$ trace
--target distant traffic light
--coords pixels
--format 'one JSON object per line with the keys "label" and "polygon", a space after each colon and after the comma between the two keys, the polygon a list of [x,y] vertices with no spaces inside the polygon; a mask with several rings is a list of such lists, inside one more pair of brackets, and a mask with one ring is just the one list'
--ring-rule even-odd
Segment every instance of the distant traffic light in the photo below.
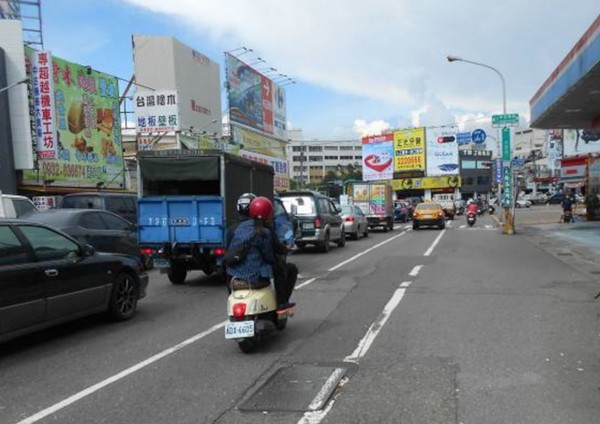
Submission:
{"label": "distant traffic light", "polygon": [[438,137],[437,138],[437,142],[440,144],[447,143],[451,143],[456,141],[456,137],[454,136],[440,136]]}

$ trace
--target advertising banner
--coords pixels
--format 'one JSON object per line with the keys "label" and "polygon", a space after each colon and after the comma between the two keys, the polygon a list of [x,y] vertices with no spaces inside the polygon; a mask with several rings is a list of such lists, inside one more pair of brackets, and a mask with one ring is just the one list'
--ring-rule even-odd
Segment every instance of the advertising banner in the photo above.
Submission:
{"label": "advertising banner", "polygon": [[393,179],[394,146],[392,140],[388,141],[384,141],[368,144],[362,144],[362,179],[365,181],[384,180]]}
{"label": "advertising banner", "polygon": [[159,90],[155,91],[138,89],[135,95],[136,133],[147,133],[176,131],[180,129],[179,120],[179,105],[177,91],[173,90]]}
{"label": "advertising banner", "polygon": [[370,207],[369,214],[372,215],[386,215],[386,184],[374,184],[370,187],[371,189]]}
{"label": "advertising banner", "polygon": [[494,181],[496,184],[500,184],[502,182],[503,170],[502,171],[503,166],[503,162],[501,158],[498,158],[494,160],[494,177],[495,175]]}
{"label": "advertising banner", "polygon": [[280,138],[285,138],[286,132],[286,104],[285,90],[247,64],[230,54],[226,54],[227,80],[228,93],[231,121],[251,127],[266,133],[275,135]]}
{"label": "advertising banner", "polygon": [[600,130],[577,130],[565,129],[563,132],[563,142],[564,156],[573,156],[594,153],[600,153]]}
{"label": "advertising banner", "polygon": [[235,144],[243,146],[243,150],[251,151],[268,156],[285,160],[286,158],[286,145],[285,141],[272,138],[256,132],[244,129],[238,126],[232,125],[232,135]]}
{"label": "advertising banner", "polygon": [[398,131],[393,132],[394,146],[394,174],[402,176],[425,176],[425,128],[417,128]]}
{"label": "advertising banner", "polygon": [[240,150],[239,155],[250,160],[272,166],[274,170],[274,189],[277,191],[284,191],[289,189],[289,180],[288,165],[286,159],[280,159],[245,150]]}
{"label": "advertising banner", "polygon": [[417,178],[395,179],[391,181],[392,189],[395,190],[411,190],[451,188],[455,188],[460,187],[462,182],[460,176],[444,176],[442,177],[431,177]]}
{"label": "advertising banner", "polygon": [[456,140],[456,131],[428,130],[426,134],[427,158],[427,177],[446,175],[459,175],[459,163],[458,146]]}
{"label": "advertising banner", "polygon": [[33,89],[33,100],[34,114],[36,126],[37,151],[38,159],[55,159],[57,154],[58,146],[58,141],[56,138],[55,119],[54,96],[54,80],[52,76],[52,56],[50,52],[46,51],[33,51],[31,58],[31,78]]}
{"label": "advertising banner", "polygon": [[[124,188],[125,181],[119,107],[119,97],[118,82],[115,77],[95,71],[87,67],[53,57],[50,78],[54,85],[53,89],[56,143],[56,156],[53,160],[48,153],[40,155],[39,170],[24,171],[24,183],[50,182],[55,185],[84,186],[95,186],[100,183],[105,187]],[[32,72],[40,53],[26,47],[26,60],[28,71],[33,78]],[[43,146],[46,152],[50,150],[49,138],[40,144],[38,136],[38,147]],[[45,101],[40,97],[41,106],[46,105]],[[42,136],[46,130],[42,122]]]}

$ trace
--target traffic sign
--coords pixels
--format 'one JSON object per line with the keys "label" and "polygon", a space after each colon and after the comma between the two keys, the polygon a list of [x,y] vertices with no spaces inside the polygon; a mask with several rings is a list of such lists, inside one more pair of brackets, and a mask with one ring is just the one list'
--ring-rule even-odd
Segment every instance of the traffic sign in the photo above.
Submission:
{"label": "traffic sign", "polygon": [[477,129],[472,132],[471,136],[471,140],[472,140],[474,144],[481,144],[485,143],[486,138],[486,134],[484,130],[482,129]]}
{"label": "traffic sign", "polygon": [[514,126],[518,126],[519,122],[519,114],[515,113],[514,114],[492,115],[492,127]]}
{"label": "traffic sign", "polygon": [[510,206],[512,201],[512,180],[511,169],[508,167],[503,167],[503,186],[504,190],[502,198],[502,204],[505,206]]}
{"label": "traffic sign", "polygon": [[465,145],[470,143],[472,139],[472,134],[469,132],[461,132],[463,133],[458,133],[456,134],[457,142],[458,145]]}
{"label": "traffic sign", "polygon": [[502,128],[501,132],[502,146],[502,159],[506,161],[510,161],[511,155],[511,142],[510,138],[511,132],[510,128]]}

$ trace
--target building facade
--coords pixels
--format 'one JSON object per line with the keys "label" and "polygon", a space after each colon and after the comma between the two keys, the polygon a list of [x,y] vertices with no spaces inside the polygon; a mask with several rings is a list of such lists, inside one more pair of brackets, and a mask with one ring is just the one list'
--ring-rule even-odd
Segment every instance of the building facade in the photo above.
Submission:
{"label": "building facade", "polygon": [[290,178],[302,184],[317,183],[321,182],[330,170],[341,174],[343,170],[352,169],[359,169],[362,165],[362,145],[360,139],[355,140],[341,140],[337,141],[319,140],[290,140],[287,146],[287,156],[290,173]]}
{"label": "building facade", "polygon": [[464,200],[478,196],[486,197],[492,190],[493,181],[492,160],[492,151],[476,149],[461,149],[459,152],[460,166],[460,172],[462,183],[460,190],[461,196]]}

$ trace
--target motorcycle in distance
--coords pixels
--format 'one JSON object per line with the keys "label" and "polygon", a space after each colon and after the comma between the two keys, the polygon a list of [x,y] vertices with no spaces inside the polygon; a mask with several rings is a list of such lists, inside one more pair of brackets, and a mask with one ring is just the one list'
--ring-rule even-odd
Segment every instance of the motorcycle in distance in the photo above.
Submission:
{"label": "motorcycle in distance", "polygon": [[477,214],[473,211],[469,211],[467,214],[467,224],[472,228],[475,223]]}
{"label": "motorcycle in distance", "polygon": [[[275,290],[272,282],[268,285],[251,287],[245,282],[233,280],[231,290],[227,304],[227,309],[229,321],[225,326],[225,338],[236,341],[241,351],[248,354],[255,349],[259,343],[277,331],[285,329],[288,318],[294,315],[294,308],[278,310]],[[293,242],[293,233],[290,229],[285,234],[285,242],[289,247]]]}
{"label": "motorcycle in distance", "polygon": [[573,215],[571,211],[564,211],[562,215],[562,222],[565,223],[570,223],[574,222]]}

